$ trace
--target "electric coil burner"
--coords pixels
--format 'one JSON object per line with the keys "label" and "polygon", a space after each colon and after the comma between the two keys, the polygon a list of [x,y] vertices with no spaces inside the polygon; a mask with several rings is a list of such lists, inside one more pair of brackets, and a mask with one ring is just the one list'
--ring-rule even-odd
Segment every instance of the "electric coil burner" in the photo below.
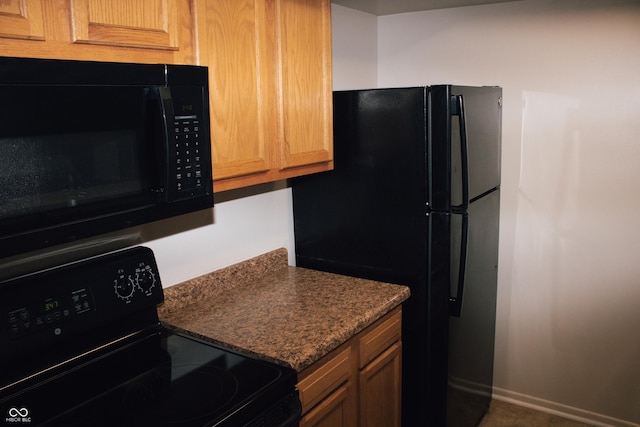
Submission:
{"label": "electric coil burner", "polygon": [[158,321],[156,305],[163,300],[162,288],[152,250],[142,247],[137,247],[0,282],[0,310],[6,321],[0,337],[0,425],[93,426],[296,426],[300,415],[300,403],[295,385],[296,373],[291,369],[251,358],[163,328]]}

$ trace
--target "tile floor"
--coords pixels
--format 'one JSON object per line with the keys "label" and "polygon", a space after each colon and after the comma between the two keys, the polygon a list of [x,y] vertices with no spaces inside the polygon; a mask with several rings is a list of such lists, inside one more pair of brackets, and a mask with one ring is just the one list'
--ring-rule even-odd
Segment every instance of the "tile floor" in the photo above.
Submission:
{"label": "tile floor", "polygon": [[557,416],[493,399],[489,411],[478,427],[591,427],[587,424],[567,419]]}

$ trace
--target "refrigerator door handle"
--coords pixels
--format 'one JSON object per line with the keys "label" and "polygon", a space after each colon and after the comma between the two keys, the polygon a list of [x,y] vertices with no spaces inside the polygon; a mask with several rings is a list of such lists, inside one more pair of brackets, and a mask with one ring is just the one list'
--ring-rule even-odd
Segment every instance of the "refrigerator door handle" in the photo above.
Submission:
{"label": "refrigerator door handle", "polygon": [[[468,214],[466,213],[461,214],[462,220],[462,228],[460,236],[460,252],[457,258],[459,263],[457,270],[457,287],[455,291],[455,296],[451,296],[452,293],[450,288],[449,305],[449,312],[450,316],[459,317],[461,316],[463,298],[466,272],[467,245],[468,237]],[[452,275],[456,274],[452,270]],[[451,280],[451,284],[455,281]]]}
{"label": "refrigerator door handle", "polygon": [[461,178],[462,204],[451,207],[455,211],[466,211],[469,205],[469,193],[468,148],[466,128],[466,121],[464,100],[462,95],[455,95],[451,97],[451,107],[452,115],[460,116],[458,121],[459,125],[461,168]]}

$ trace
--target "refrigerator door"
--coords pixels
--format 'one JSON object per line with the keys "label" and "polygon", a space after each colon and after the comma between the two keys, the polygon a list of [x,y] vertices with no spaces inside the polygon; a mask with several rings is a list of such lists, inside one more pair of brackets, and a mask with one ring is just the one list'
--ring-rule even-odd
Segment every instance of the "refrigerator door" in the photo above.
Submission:
{"label": "refrigerator door", "polygon": [[[451,299],[460,298],[455,305],[459,308],[459,312],[449,318],[448,396],[447,406],[448,412],[448,426],[477,425],[488,408],[492,390],[497,280],[499,214],[500,191],[496,190],[471,203],[466,214],[452,215],[451,224],[451,272],[452,282]],[[460,270],[464,273],[458,282]],[[455,243],[466,240],[466,246],[462,243]],[[468,221],[465,230],[465,217]],[[463,292],[458,292],[463,285]]]}

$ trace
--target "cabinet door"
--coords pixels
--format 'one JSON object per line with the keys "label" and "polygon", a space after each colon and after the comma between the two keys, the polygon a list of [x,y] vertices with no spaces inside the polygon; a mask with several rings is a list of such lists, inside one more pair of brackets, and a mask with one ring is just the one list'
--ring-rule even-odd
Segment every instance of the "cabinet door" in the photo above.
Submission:
{"label": "cabinet door", "polygon": [[214,191],[222,191],[327,170],[333,167],[330,0],[197,0],[199,63],[209,67],[211,129]]}
{"label": "cabinet door", "polygon": [[196,62],[194,34],[195,18],[192,0],[0,0],[0,55],[7,56],[81,60],[128,62],[192,64]]}
{"label": "cabinet door", "polygon": [[280,65],[280,105],[282,109],[282,121],[279,165],[281,169],[331,161],[333,157],[332,118],[331,46],[330,0],[278,0],[277,5],[278,33]]}
{"label": "cabinet door", "polygon": [[72,0],[71,4],[73,41],[77,43],[84,43],[104,45],[178,50],[178,17],[176,0]]}
{"label": "cabinet door", "polygon": [[44,40],[44,26],[42,4],[41,0],[6,0],[0,2],[0,37],[9,38],[25,39]]}
{"label": "cabinet door", "polygon": [[275,72],[273,52],[268,47],[274,43],[273,34],[268,28],[266,4],[264,0],[199,0],[197,10],[198,20],[199,64],[209,66],[210,105],[213,177],[217,180],[262,172],[269,169],[270,143],[275,139],[276,111],[272,100],[275,90],[273,76]]}
{"label": "cabinet door", "polygon": [[364,427],[400,427],[401,423],[401,352],[402,346],[399,340],[360,371],[359,388],[359,401],[360,413],[359,426]]}
{"label": "cabinet door", "polygon": [[355,412],[350,397],[354,392],[351,383],[347,382],[340,387],[307,414],[303,416],[299,423],[300,427],[342,427],[355,426]]}

